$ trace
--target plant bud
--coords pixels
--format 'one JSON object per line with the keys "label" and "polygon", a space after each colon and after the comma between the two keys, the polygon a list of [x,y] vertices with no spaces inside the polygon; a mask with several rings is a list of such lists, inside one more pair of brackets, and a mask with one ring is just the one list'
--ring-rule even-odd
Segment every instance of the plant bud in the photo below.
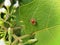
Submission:
{"label": "plant bud", "polygon": [[15,4],[12,6],[15,8],[19,7],[19,3],[18,0],[17,0]]}
{"label": "plant bud", "polygon": [[1,11],[2,13],[6,13],[7,12],[5,8],[1,8]]}
{"label": "plant bud", "polygon": [[4,2],[4,6],[8,8],[9,6],[10,8],[11,4],[10,0],[5,0]]}
{"label": "plant bud", "polygon": [[36,42],[37,41],[36,37],[35,39],[31,39],[26,42],[25,44],[31,44]]}
{"label": "plant bud", "polygon": [[36,39],[32,39],[28,41],[30,43],[34,43],[38,40]]}
{"label": "plant bud", "polygon": [[0,45],[6,45],[4,39],[0,39]]}
{"label": "plant bud", "polygon": [[2,13],[6,13],[7,12],[5,8],[0,8],[0,15]]}

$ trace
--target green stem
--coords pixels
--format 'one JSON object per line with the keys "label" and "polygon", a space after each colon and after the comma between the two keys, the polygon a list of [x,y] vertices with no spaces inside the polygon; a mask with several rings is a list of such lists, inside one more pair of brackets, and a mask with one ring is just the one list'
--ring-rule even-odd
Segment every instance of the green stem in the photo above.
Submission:
{"label": "green stem", "polygon": [[[12,30],[11,27],[8,28],[8,40],[9,40],[9,45],[11,45],[11,40],[12,40]],[[7,14],[6,15],[7,15],[6,21],[9,18],[10,15],[10,13],[9,13],[9,8],[7,8]],[[10,25],[10,26],[12,26]]]}
{"label": "green stem", "polygon": [[7,21],[9,17],[9,8],[7,8],[6,18],[5,21]]}
{"label": "green stem", "polygon": [[13,32],[11,28],[8,29],[8,34],[9,44],[11,45],[12,36],[12,32]]}
{"label": "green stem", "polygon": [[3,38],[5,39],[6,35],[6,31],[5,30],[5,34]]}

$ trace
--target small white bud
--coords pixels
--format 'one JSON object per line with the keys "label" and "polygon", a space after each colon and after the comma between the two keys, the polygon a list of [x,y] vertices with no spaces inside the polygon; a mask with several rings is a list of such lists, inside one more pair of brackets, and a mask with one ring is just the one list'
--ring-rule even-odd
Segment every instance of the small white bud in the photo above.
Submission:
{"label": "small white bud", "polygon": [[35,39],[28,40],[29,43],[33,43],[37,41],[36,37]]}
{"label": "small white bud", "polygon": [[10,26],[8,29],[9,30],[11,30]]}
{"label": "small white bud", "polygon": [[11,4],[10,0],[5,0],[4,2],[4,6],[9,7],[11,6]]}
{"label": "small white bud", "polygon": [[2,13],[6,13],[6,9],[5,8],[1,8],[1,11]]}
{"label": "small white bud", "polygon": [[15,8],[19,7],[19,3],[18,0],[17,0],[15,4],[12,6]]}
{"label": "small white bud", "polygon": [[6,45],[4,39],[0,39],[0,45]]}
{"label": "small white bud", "polygon": [[0,8],[0,15],[2,13],[6,13],[6,9],[4,8]]}

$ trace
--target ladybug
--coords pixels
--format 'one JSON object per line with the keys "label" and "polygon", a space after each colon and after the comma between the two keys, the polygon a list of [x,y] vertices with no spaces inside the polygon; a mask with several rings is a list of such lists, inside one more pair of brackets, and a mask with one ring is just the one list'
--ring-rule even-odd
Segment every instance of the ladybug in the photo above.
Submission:
{"label": "ladybug", "polygon": [[36,23],[37,23],[35,19],[31,19],[31,21],[32,25],[36,25]]}

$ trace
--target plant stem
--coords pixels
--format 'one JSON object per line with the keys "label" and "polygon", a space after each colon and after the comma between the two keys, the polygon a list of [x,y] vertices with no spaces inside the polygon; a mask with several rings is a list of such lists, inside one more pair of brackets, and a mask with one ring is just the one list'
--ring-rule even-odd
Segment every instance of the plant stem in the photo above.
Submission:
{"label": "plant stem", "polygon": [[12,35],[13,32],[11,28],[8,29],[8,34],[9,44],[11,45]]}

